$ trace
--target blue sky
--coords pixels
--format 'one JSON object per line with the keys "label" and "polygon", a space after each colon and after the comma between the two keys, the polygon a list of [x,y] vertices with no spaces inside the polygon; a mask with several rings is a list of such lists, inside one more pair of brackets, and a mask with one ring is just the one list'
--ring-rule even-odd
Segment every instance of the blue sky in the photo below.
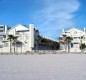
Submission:
{"label": "blue sky", "polygon": [[57,39],[57,36],[58,38],[63,28],[66,29],[74,27],[82,29],[85,27],[86,27],[86,4],[85,6],[86,1],[84,0],[0,0],[0,24],[4,24],[9,26],[12,27],[16,25],[16,24],[20,24],[20,23],[25,25],[28,26],[30,22],[31,23],[34,23],[37,28],[39,29],[40,33],[40,34],[45,35],[49,37],[51,37],[55,39]]}

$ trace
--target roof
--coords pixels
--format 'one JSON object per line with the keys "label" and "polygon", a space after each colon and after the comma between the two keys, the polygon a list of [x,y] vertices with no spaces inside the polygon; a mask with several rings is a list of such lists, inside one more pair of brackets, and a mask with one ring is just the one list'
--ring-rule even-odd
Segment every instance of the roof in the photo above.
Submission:
{"label": "roof", "polygon": [[28,26],[27,28],[26,26],[21,24],[17,24],[17,25],[13,27],[10,29],[9,30],[9,31],[15,28],[20,27],[19,29],[22,30],[28,30]]}
{"label": "roof", "polygon": [[68,30],[65,32],[70,32],[74,31],[79,32],[83,32],[83,30],[75,28],[73,28]]}

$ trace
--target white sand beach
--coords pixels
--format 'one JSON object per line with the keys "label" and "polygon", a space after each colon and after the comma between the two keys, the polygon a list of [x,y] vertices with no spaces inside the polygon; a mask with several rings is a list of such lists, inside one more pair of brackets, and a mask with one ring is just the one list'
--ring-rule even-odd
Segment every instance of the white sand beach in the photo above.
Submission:
{"label": "white sand beach", "polygon": [[86,80],[86,54],[46,54],[38,55],[40,54],[36,54],[32,55],[0,55],[0,80]]}

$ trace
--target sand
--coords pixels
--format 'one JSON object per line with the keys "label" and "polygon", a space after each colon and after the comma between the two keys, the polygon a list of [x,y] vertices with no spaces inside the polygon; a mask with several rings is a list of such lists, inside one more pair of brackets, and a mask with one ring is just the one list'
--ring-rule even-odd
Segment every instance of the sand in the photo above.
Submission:
{"label": "sand", "polygon": [[33,54],[35,55],[0,55],[0,80],[86,80],[86,54],[41,54],[43,55],[35,54],[37,55]]}

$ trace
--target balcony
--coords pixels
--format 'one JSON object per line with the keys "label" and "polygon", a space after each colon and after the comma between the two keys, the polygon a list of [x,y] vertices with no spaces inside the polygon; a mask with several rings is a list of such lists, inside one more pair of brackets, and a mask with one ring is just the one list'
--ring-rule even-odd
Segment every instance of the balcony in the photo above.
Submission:
{"label": "balcony", "polygon": [[80,43],[80,39],[73,39],[72,42],[76,43]]}
{"label": "balcony", "polygon": [[5,32],[0,32],[0,36],[6,35]]}

